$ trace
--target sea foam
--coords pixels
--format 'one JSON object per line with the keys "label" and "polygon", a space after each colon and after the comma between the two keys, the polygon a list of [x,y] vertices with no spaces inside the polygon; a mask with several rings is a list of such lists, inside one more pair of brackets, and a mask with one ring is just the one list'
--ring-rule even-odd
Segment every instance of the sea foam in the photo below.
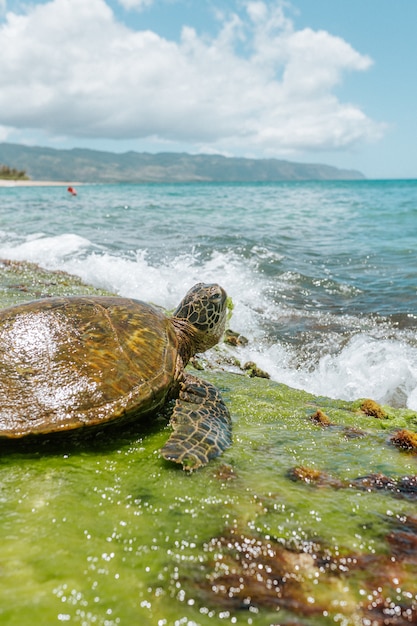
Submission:
{"label": "sea foam", "polygon": [[264,348],[255,346],[242,350],[242,355],[245,360],[254,360],[263,369],[270,373],[272,379],[296,388],[305,390],[313,394],[348,400],[369,397],[381,403],[399,407],[404,406],[417,411],[417,349],[401,341],[377,339],[363,332],[353,336],[346,345],[333,354],[326,354],[311,368],[308,363],[293,367],[294,355],[290,348],[278,343]]}
{"label": "sea foam", "polygon": [[272,379],[315,394],[350,400],[368,396],[379,402],[408,407],[417,410],[417,347],[395,338],[388,339],[362,331],[352,332],[349,339],[340,337],[336,346],[330,352],[319,354],[323,347],[318,345],[314,361],[300,359],[296,348],[267,333],[264,327],[290,313],[270,296],[278,289],[275,281],[259,273],[249,260],[234,252],[213,251],[209,257],[202,258],[198,253],[180,254],[173,258],[152,262],[145,249],[117,255],[72,232],[48,237],[39,232],[23,238],[16,234],[0,233],[0,256],[14,260],[25,260],[37,263],[48,269],[60,269],[79,276],[86,282],[121,295],[156,303],[168,309],[173,309],[187,290],[196,282],[219,282],[232,297],[234,306],[231,327],[249,339],[248,345],[229,349],[242,363],[252,360],[269,373]]}

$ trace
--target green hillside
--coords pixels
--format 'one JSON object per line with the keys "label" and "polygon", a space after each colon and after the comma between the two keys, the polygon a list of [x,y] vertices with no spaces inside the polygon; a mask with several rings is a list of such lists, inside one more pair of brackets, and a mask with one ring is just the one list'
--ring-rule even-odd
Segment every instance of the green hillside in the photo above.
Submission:
{"label": "green hillside", "polygon": [[8,143],[0,143],[0,162],[16,169],[23,170],[32,180],[69,181],[106,183],[183,182],[263,182],[309,180],[355,180],[365,178],[362,173],[352,170],[343,170],[327,165],[298,163],[274,159],[229,158],[219,155],[192,155],[184,153],[164,153],[156,154],[128,152],[122,154],[84,149],[61,150],[49,148],[26,146]]}

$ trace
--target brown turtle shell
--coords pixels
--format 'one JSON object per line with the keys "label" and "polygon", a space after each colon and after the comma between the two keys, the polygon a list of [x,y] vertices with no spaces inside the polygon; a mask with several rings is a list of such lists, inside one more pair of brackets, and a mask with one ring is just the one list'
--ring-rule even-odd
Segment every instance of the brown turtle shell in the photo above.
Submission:
{"label": "brown turtle shell", "polygon": [[17,438],[33,434],[44,434],[103,424],[116,420],[133,413],[145,414],[161,406],[173,386],[177,356],[178,342],[172,323],[161,311],[152,306],[136,300],[114,297],[70,297],[48,299],[28,303],[0,311],[0,437]]}

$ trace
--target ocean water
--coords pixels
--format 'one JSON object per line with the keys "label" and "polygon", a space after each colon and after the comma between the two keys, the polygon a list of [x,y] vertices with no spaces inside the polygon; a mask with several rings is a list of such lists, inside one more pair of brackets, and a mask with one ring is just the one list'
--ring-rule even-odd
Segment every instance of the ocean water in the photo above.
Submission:
{"label": "ocean water", "polygon": [[220,283],[232,298],[234,306],[231,328],[249,339],[247,346],[226,348],[243,363],[252,359],[275,380],[316,394],[351,400],[368,396],[380,402],[417,409],[417,181],[358,181],[350,182],[306,182],[267,184],[80,185],[77,196],[71,196],[64,187],[0,187],[0,258],[34,261],[49,269],[61,269],[78,275],[86,281],[117,293],[174,308],[189,287],[199,281]]}

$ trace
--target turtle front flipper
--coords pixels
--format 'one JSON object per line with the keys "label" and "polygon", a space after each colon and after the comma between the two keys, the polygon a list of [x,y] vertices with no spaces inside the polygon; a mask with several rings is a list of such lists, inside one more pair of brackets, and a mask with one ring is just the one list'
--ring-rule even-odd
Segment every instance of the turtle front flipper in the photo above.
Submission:
{"label": "turtle front flipper", "polygon": [[191,471],[207,463],[211,459],[221,454],[231,443],[231,420],[229,412],[221,397],[220,392],[211,384],[190,375],[185,375],[180,390],[179,397],[176,402],[170,422],[174,431],[160,453],[165,459],[182,464],[184,469]]}

